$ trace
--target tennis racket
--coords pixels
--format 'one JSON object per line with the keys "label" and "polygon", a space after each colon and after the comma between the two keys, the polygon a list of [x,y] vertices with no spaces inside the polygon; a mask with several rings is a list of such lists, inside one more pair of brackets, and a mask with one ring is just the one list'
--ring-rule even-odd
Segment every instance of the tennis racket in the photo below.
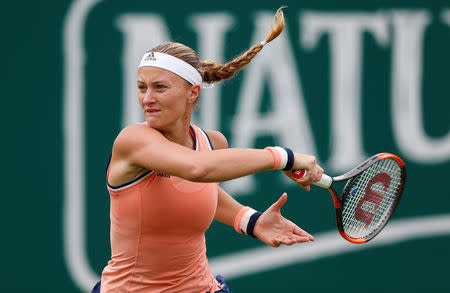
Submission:
{"label": "tennis racket", "polygon": [[[371,157],[353,169],[342,175],[333,178],[323,173],[321,180],[312,184],[323,188],[327,188],[331,194],[334,203],[337,227],[339,232],[344,239],[357,244],[365,243],[374,238],[384,227],[392,216],[398,205],[403,191],[406,179],[406,170],[404,162],[398,156],[388,153],[380,153]],[[306,170],[292,170],[292,176],[298,181],[306,175]],[[340,197],[333,187],[337,183],[347,181]]]}

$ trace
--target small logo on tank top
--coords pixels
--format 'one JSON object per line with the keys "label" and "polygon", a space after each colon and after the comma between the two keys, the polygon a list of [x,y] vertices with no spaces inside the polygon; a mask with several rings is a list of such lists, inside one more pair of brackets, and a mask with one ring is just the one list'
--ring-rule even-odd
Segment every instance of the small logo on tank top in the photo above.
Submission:
{"label": "small logo on tank top", "polygon": [[172,176],[163,173],[159,173],[159,171],[156,175],[160,177],[170,178]]}

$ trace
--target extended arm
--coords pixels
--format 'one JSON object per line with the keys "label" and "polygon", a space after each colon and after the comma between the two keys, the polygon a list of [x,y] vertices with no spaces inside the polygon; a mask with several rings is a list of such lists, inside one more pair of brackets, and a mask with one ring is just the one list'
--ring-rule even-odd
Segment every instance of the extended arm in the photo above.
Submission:
{"label": "extended arm", "polygon": [[270,152],[266,150],[250,149],[221,149],[208,152],[198,152],[173,142],[164,137],[161,133],[151,128],[144,125],[132,125],[123,130],[116,139],[113,149],[113,155],[115,162],[122,161],[127,164],[176,176],[192,181],[209,182],[218,182],[233,179],[265,170],[269,170],[273,165],[273,157]]}
{"label": "extended arm", "polygon": [[[113,149],[113,160],[115,164],[129,165],[129,169],[143,168],[169,174],[192,181],[207,182],[219,182],[237,178],[266,170],[272,169],[274,165],[274,157],[270,151],[258,149],[218,148],[210,152],[198,152],[173,142],[164,137],[160,132],[144,125],[133,125],[124,129],[116,139]],[[314,157],[295,153],[294,169],[307,169],[309,173],[314,174],[313,170],[316,166]],[[314,179],[311,174],[310,178],[305,179],[307,183],[311,183]]]}

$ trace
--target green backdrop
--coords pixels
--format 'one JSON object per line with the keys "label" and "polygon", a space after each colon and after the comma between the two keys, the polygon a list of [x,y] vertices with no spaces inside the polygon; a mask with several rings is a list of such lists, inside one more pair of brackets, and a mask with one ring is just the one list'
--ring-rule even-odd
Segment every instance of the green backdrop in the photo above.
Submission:
{"label": "green backdrop", "polygon": [[228,137],[231,146],[263,148],[268,145],[287,145],[298,151],[315,154],[329,175],[336,175],[376,152],[392,152],[403,158],[407,166],[408,176],[404,196],[391,222],[379,236],[366,245],[347,244],[336,232],[331,198],[325,190],[314,188],[308,194],[273,171],[254,175],[249,179],[224,183],[223,187],[244,204],[263,211],[285,191],[290,195],[283,214],[317,237],[315,243],[272,249],[255,240],[238,234],[230,227],[214,222],[207,234],[208,255],[213,272],[223,274],[234,292],[326,291],[441,292],[449,289],[450,259],[450,195],[446,185],[450,171],[450,3],[443,1],[316,1],[310,3],[294,1],[159,2],[135,0],[125,1],[74,0],[9,2],[2,3],[2,64],[1,77],[3,109],[2,122],[3,141],[2,236],[2,292],[87,292],[99,276],[109,257],[109,199],[105,186],[104,171],[113,140],[123,125],[139,120],[134,93],[135,68],[145,50],[162,41],[173,40],[186,44],[197,50],[202,58],[211,58],[217,61],[229,60],[263,39],[278,6],[286,5],[286,30],[260,53],[249,66],[232,79],[202,92],[200,108],[195,115],[196,123],[205,128],[218,128]]}

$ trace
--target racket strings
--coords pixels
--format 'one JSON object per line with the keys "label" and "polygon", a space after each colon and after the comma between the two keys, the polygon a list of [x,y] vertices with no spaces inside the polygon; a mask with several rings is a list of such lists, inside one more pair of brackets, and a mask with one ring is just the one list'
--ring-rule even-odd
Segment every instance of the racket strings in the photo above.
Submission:
{"label": "racket strings", "polygon": [[358,176],[351,187],[345,201],[342,215],[342,219],[344,230],[349,237],[356,238],[365,237],[377,229],[379,224],[384,222],[385,218],[389,216],[391,208],[395,201],[401,182],[401,169],[394,159],[385,159],[379,161],[370,167]]}
{"label": "racket strings", "polygon": [[[357,195],[347,201],[349,204],[344,212],[345,216],[345,221],[348,231],[358,237],[363,236],[362,233],[370,233],[376,228],[378,223],[383,220],[387,213],[395,198],[395,193],[392,189],[392,186],[395,186],[395,182],[391,185],[392,177],[381,168],[372,168],[368,171],[356,181],[353,187],[353,190],[357,189],[359,194],[352,194]],[[374,178],[376,183],[371,185],[370,183]],[[386,186],[391,189],[384,192]],[[390,170],[391,166],[387,166],[388,170]]]}

